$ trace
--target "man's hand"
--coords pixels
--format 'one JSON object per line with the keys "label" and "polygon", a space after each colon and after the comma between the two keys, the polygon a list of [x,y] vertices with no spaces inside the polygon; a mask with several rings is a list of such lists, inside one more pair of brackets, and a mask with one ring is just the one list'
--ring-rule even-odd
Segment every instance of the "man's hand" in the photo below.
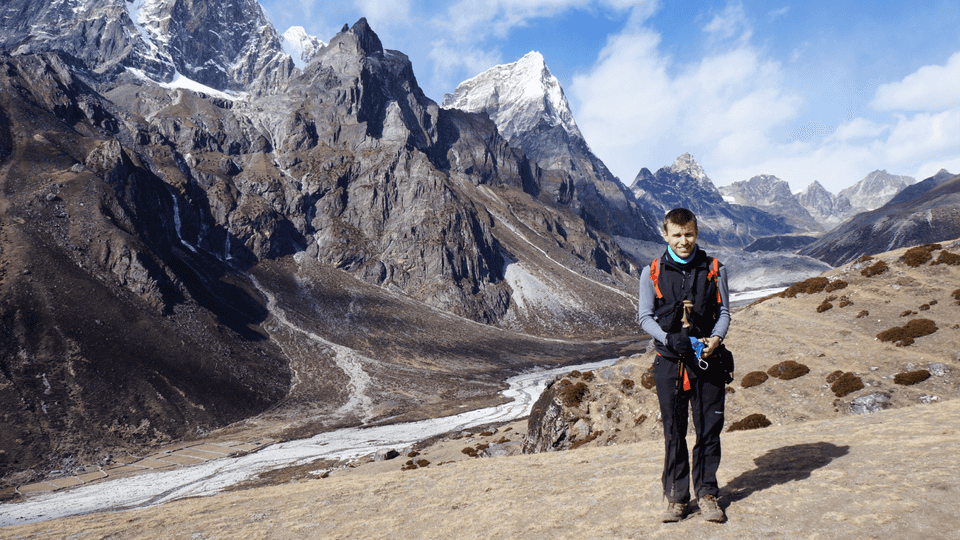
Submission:
{"label": "man's hand", "polygon": [[712,336],[709,338],[701,338],[700,341],[705,344],[705,346],[702,352],[702,358],[706,358],[710,356],[715,349],[719,346],[721,342],[721,338],[718,336]]}

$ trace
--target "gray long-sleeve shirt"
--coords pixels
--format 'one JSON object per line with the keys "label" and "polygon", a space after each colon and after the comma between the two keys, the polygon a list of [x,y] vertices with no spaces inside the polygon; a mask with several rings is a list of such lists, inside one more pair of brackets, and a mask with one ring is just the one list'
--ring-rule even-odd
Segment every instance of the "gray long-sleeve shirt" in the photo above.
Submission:
{"label": "gray long-sleeve shirt", "polygon": [[[653,317],[654,305],[656,294],[654,286],[650,276],[650,268],[648,264],[643,270],[639,282],[639,322],[642,329],[662,345],[667,343],[667,334],[659,325]],[[717,336],[724,339],[730,324],[729,295],[726,268],[721,266],[718,276],[718,285],[721,301],[719,318],[711,332],[711,336]]]}

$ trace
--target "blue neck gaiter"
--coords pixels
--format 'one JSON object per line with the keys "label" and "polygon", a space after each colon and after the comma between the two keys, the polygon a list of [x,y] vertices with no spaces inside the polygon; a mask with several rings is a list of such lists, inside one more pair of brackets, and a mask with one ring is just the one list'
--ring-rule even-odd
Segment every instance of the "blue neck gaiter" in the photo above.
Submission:
{"label": "blue neck gaiter", "polygon": [[675,254],[671,247],[668,244],[668,252],[671,258],[676,262],[683,265],[691,263],[696,255],[697,254],[698,246],[695,245],[694,249],[691,254],[689,258],[685,259],[681,258]]}

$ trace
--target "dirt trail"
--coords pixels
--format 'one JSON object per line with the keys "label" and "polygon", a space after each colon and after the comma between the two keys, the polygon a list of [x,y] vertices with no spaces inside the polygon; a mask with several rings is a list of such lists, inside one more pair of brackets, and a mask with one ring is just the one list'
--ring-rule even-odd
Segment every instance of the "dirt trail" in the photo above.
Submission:
{"label": "dirt trail", "polygon": [[650,538],[663,537],[752,539],[757,538],[958,538],[960,508],[956,504],[960,474],[960,400],[758,430],[724,434],[724,459],[719,474],[729,521],[721,525],[705,522],[694,516],[676,524],[660,524],[656,519],[663,506],[658,483],[662,448],[658,441],[544,454],[466,461],[411,471],[333,477],[180,501],[142,510],[97,514],[0,529],[2,538],[469,538]]}

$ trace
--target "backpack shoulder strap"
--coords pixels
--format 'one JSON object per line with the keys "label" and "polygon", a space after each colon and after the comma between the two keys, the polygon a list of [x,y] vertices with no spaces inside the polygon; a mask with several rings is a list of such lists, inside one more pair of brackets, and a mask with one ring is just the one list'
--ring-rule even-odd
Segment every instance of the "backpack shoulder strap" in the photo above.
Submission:
{"label": "backpack shoulder strap", "polygon": [[651,263],[650,268],[650,276],[653,283],[656,295],[656,298],[661,299],[664,297],[660,289],[659,284],[659,257],[654,259]]}
{"label": "backpack shoulder strap", "polygon": [[719,271],[719,261],[715,258],[711,257],[710,270],[708,274],[707,279],[716,281],[718,279]]}
{"label": "backpack shoulder strap", "polygon": [[[707,276],[707,280],[710,281],[718,282],[719,270],[720,265],[718,259],[711,257],[710,270]],[[722,302],[720,293],[719,286],[717,286],[717,300],[718,304]]]}

